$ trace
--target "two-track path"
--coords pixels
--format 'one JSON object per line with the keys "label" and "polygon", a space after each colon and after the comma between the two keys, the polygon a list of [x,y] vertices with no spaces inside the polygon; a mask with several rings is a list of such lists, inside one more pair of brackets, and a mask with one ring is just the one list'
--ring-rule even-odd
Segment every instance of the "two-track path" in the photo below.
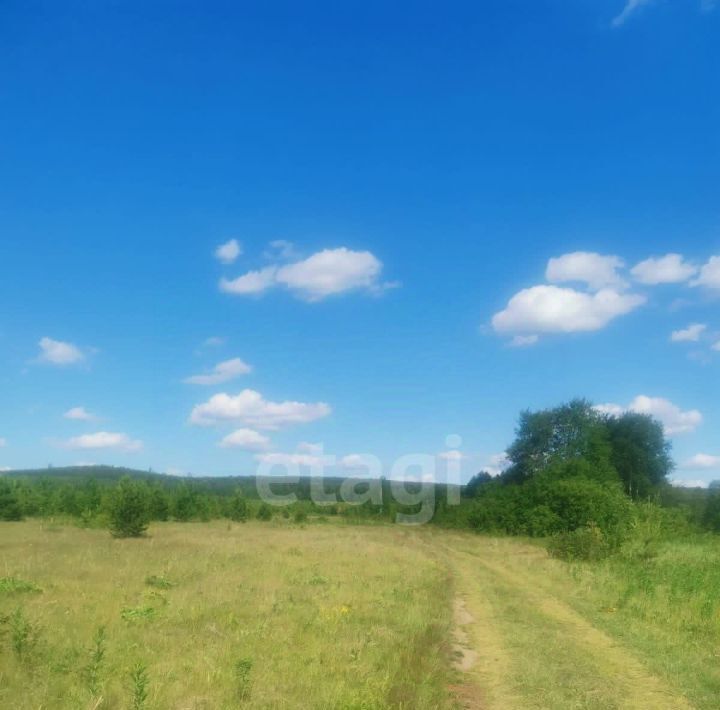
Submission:
{"label": "two-track path", "polygon": [[688,701],[647,669],[632,652],[580,614],[553,592],[544,571],[542,550],[515,541],[485,539],[459,533],[427,539],[447,566],[454,584],[455,604],[455,654],[458,683],[453,689],[461,707],[485,710],[564,710],[568,709],[687,710],[692,708]]}

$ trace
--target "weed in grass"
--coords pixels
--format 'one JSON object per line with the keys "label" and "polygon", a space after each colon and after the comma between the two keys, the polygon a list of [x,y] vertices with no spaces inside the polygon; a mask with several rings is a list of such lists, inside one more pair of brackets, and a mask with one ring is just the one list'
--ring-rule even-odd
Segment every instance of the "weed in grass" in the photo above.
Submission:
{"label": "weed in grass", "polygon": [[145,580],[145,585],[158,589],[167,590],[176,585],[172,582],[164,576],[158,575],[149,575]]}
{"label": "weed in grass", "polygon": [[0,579],[0,594],[27,593],[38,593],[43,592],[41,588],[33,583],[14,577],[5,577]]}
{"label": "weed in grass", "polygon": [[101,674],[106,652],[106,635],[105,628],[101,626],[96,632],[90,654],[90,660],[84,671],[86,686],[92,697],[98,696],[101,691]]}
{"label": "weed in grass", "polygon": [[132,694],[132,710],[142,710],[146,707],[146,703],[148,695],[149,678],[147,672],[146,664],[137,662],[131,671],[130,675]]}
{"label": "weed in grass", "polygon": [[39,635],[39,630],[26,616],[22,608],[18,608],[10,618],[10,631],[12,648],[18,658],[24,658],[32,649],[36,645]]}
{"label": "weed in grass", "polygon": [[237,661],[235,665],[235,674],[237,682],[238,696],[241,700],[246,700],[250,697],[251,687],[252,686],[251,673],[253,665],[252,659],[244,658]]}
{"label": "weed in grass", "polygon": [[153,620],[156,614],[156,611],[154,607],[146,606],[140,606],[138,607],[121,609],[121,618],[126,621]]}

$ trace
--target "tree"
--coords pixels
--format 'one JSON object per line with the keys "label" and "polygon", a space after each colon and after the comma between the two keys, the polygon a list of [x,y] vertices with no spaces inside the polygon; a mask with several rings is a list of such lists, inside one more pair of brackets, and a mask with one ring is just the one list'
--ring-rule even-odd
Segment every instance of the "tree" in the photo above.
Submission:
{"label": "tree", "polygon": [[248,508],[247,501],[241,489],[237,488],[234,493],[229,502],[228,508],[228,512],[230,519],[236,522],[246,522],[248,515]]}
{"label": "tree", "polygon": [[611,449],[611,460],[621,479],[626,492],[633,498],[645,498],[654,490],[667,481],[667,477],[674,467],[670,456],[671,444],[665,440],[662,424],[648,415],[629,412],[617,417],[606,417],[606,423]]}
{"label": "tree", "polygon": [[260,520],[267,521],[271,520],[273,514],[272,509],[267,503],[263,502],[259,507],[257,513],[257,518]]}
{"label": "tree", "polygon": [[473,476],[463,488],[462,493],[463,497],[472,498],[476,496],[479,490],[483,485],[492,481],[492,477],[489,473],[482,471]]}
{"label": "tree", "polygon": [[23,519],[23,515],[19,499],[13,487],[6,481],[0,480],[0,520],[7,521],[19,521]]}
{"label": "tree", "polygon": [[123,477],[118,483],[111,495],[109,502],[110,531],[114,537],[139,537],[145,534],[149,520],[149,513],[147,488],[142,484],[132,480],[128,477]]}
{"label": "tree", "polygon": [[585,399],[576,399],[566,404],[537,412],[525,411],[521,413],[515,440],[508,449],[507,456],[512,465],[502,474],[502,479],[507,482],[521,483],[532,478],[545,470],[553,463],[583,460],[590,464],[593,478],[606,481],[618,479],[611,463],[611,450],[605,419]]}

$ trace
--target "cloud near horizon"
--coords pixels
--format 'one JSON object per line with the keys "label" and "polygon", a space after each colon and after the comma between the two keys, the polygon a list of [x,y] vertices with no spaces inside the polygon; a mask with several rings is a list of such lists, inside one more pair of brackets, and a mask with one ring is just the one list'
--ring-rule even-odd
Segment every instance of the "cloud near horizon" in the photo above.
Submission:
{"label": "cloud near horizon", "polygon": [[676,405],[668,400],[660,397],[651,397],[644,395],[638,395],[629,405],[625,406],[612,403],[601,404],[594,407],[598,411],[613,416],[620,416],[627,412],[631,412],[650,415],[662,424],[666,435],[671,436],[693,432],[702,423],[703,419],[702,413],[695,409],[683,411]]}
{"label": "cloud near horizon", "polygon": [[64,443],[64,448],[85,450],[92,449],[112,449],[127,452],[135,452],[143,449],[143,443],[139,440],[131,439],[126,433],[100,431],[95,433],[83,435],[71,438]]}

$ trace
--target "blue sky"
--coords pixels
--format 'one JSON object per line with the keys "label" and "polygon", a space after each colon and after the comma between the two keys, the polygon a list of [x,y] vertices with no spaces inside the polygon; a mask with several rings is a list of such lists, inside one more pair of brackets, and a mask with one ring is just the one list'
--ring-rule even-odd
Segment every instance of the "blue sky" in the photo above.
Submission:
{"label": "blue sky", "polygon": [[4,2],[0,12],[0,392],[0,468],[100,462],[199,474],[252,474],[259,460],[312,462],[318,444],[339,457],[371,453],[388,465],[403,453],[447,453],[446,435],[460,435],[464,477],[488,465],[497,468],[519,412],[583,395],[613,412],[628,406],[660,416],[673,440],[679,479],[704,481],[720,478],[719,395],[720,289],[720,9],[700,0],[503,2],[478,3],[264,3]]}

